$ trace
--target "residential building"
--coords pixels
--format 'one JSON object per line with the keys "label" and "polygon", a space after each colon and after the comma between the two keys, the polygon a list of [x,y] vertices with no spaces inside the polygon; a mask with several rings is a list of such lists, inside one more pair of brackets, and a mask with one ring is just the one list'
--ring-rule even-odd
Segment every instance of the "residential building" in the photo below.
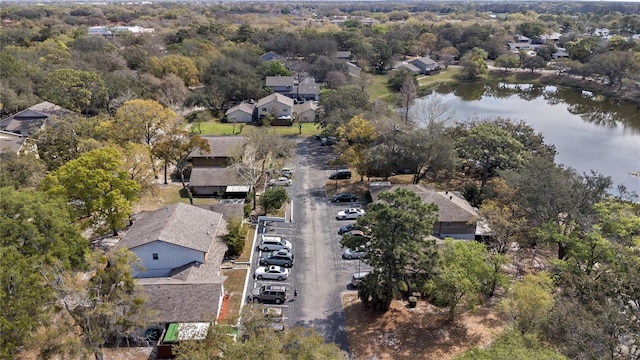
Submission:
{"label": "residential building", "polygon": [[24,136],[31,136],[37,131],[47,126],[48,122],[51,117],[59,117],[72,114],[74,113],[70,110],[66,109],[49,102],[41,102],[0,121],[0,130],[3,131],[15,133]]}
{"label": "residential building", "polygon": [[227,122],[234,123],[250,123],[254,121],[255,104],[250,104],[244,102],[231,108],[225,112],[225,117]]}
{"label": "residential building", "polygon": [[369,190],[373,201],[378,201],[378,196],[381,192],[388,191],[394,191],[400,188],[406,189],[415,192],[421,199],[425,203],[435,203],[438,207],[438,218],[434,225],[432,235],[442,239],[448,237],[456,239],[466,239],[471,240],[475,239],[478,213],[462,196],[459,192],[443,191],[437,191],[430,187],[422,185],[394,185],[390,184],[386,185],[383,182],[382,186],[371,186]]}
{"label": "residential building", "polygon": [[193,151],[188,157],[188,161],[192,162],[193,168],[200,167],[225,167],[229,165],[233,157],[240,153],[241,149],[245,142],[244,137],[238,136],[201,136],[209,143],[210,151],[205,153],[198,150]]}
{"label": "residential building", "polygon": [[274,92],[284,94],[291,94],[294,90],[295,80],[293,76],[267,76],[265,80],[266,86],[274,91]]}
{"label": "residential building", "polygon": [[155,29],[151,28],[145,28],[138,26],[96,26],[88,28],[88,35],[92,35],[111,36],[128,32],[135,34],[148,33],[153,33]]}
{"label": "residential building", "polygon": [[319,106],[317,102],[313,101],[306,101],[305,103],[299,104],[294,105],[293,109],[293,113],[300,117],[300,122],[316,122],[319,115]]}
{"label": "residential building", "polygon": [[436,61],[432,60],[429,56],[424,56],[426,57],[422,57],[415,59],[409,61],[409,64],[413,65],[419,69],[421,74],[428,74],[431,72],[439,69],[439,65]]}
{"label": "residential building", "polygon": [[284,122],[288,121],[290,124],[294,102],[292,98],[286,96],[278,93],[274,93],[259,100],[256,105],[257,111],[257,117],[259,122],[266,116],[270,114],[274,117],[276,121]]}
{"label": "residential building", "polygon": [[228,187],[243,185],[243,182],[238,173],[236,168],[232,166],[230,167],[195,167],[192,169],[189,181],[189,187],[194,196],[212,196],[221,195],[225,193]]}

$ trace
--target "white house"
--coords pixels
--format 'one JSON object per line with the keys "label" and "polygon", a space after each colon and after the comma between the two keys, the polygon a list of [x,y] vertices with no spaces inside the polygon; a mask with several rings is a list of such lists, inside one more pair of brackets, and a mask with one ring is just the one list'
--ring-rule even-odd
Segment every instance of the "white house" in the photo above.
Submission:
{"label": "white house", "polygon": [[153,33],[155,29],[151,28],[145,28],[138,26],[96,26],[88,28],[88,35],[96,35],[109,36],[114,35],[119,33],[130,32],[134,34],[149,33]]}
{"label": "white house", "polygon": [[239,104],[229,109],[225,112],[225,116],[228,122],[233,123],[249,123],[253,122],[253,118],[255,106],[255,104],[243,103]]}
{"label": "white house", "polygon": [[219,268],[227,248],[222,238],[226,233],[226,223],[221,214],[194,206],[178,203],[160,209],[152,212],[141,214],[124,236],[117,246],[126,248],[135,253],[140,260],[142,267],[134,269],[133,276],[139,278],[167,277],[174,271],[184,266],[211,263]]}
{"label": "white house", "polygon": [[294,101],[293,99],[278,93],[274,93],[259,100],[256,105],[258,118],[260,119],[264,118],[267,114],[271,114],[278,120],[291,120]]}
{"label": "white house", "polygon": [[319,106],[317,102],[313,101],[306,101],[305,103],[299,104],[294,105],[293,112],[299,116],[301,122],[315,122],[318,114],[318,110]]}

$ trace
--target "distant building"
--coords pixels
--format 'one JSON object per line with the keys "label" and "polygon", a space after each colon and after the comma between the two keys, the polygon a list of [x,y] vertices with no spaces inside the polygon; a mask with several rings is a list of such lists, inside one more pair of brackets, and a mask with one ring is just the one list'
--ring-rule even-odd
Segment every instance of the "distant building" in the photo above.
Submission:
{"label": "distant building", "polygon": [[135,34],[148,33],[153,33],[155,29],[151,28],[145,28],[138,26],[96,26],[88,28],[88,35],[94,35],[111,36],[128,32]]}

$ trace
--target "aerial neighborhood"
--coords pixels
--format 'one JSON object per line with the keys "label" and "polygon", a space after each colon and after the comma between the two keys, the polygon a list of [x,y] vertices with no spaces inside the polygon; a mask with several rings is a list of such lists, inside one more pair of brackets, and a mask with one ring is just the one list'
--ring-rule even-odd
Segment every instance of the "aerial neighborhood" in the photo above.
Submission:
{"label": "aerial neighborhood", "polygon": [[637,359],[640,355],[640,201],[640,123],[640,3],[589,2],[457,3],[425,2],[95,2],[78,3],[17,1],[2,3],[0,39],[0,359],[303,359]]}

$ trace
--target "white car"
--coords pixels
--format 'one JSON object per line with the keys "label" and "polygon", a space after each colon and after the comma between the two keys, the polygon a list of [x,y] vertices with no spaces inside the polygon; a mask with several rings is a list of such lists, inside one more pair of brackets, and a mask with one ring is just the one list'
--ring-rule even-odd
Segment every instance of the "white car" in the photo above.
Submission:
{"label": "white car", "polygon": [[365,210],[358,208],[350,208],[339,212],[337,216],[336,215],[336,219],[341,220],[352,219],[356,219],[361,216],[365,214]]}
{"label": "white car", "polygon": [[288,186],[292,185],[292,180],[286,177],[280,177],[277,179],[272,179],[268,181],[268,185],[271,186]]}
{"label": "white car", "polygon": [[367,252],[366,248],[362,247],[359,247],[354,249],[348,248],[346,248],[343,252],[342,257],[345,259],[349,260],[354,259],[358,259],[362,258],[366,256]]}
{"label": "white car", "polygon": [[281,281],[287,279],[289,275],[289,270],[283,267],[279,266],[271,265],[273,266],[261,267],[257,268],[254,273],[254,277],[260,280],[268,279],[269,280],[277,280]]}

